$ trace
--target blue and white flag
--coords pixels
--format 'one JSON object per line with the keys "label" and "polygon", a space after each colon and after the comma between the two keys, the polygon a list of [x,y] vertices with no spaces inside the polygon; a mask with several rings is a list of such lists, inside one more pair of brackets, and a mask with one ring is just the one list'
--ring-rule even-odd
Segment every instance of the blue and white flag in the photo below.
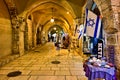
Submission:
{"label": "blue and white flag", "polygon": [[80,39],[82,37],[84,28],[83,29],[83,25],[80,25],[80,29],[78,39]]}
{"label": "blue and white flag", "polygon": [[85,20],[85,26],[84,33],[89,36],[97,38],[99,38],[101,26],[101,21],[100,17],[95,14],[87,9],[86,10],[86,14],[85,18],[86,22]]}
{"label": "blue and white flag", "polygon": [[75,28],[74,37],[76,35],[77,27],[79,25],[76,25]]}
{"label": "blue and white flag", "polygon": [[80,39],[81,36],[83,32],[83,25],[79,25],[81,26],[77,26],[76,30],[75,33],[76,31],[75,36],[76,38]]}
{"label": "blue and white flag", "polygon": [[75,37],[78,38],[80,31],[80,26],[77,26],[76,30]]}

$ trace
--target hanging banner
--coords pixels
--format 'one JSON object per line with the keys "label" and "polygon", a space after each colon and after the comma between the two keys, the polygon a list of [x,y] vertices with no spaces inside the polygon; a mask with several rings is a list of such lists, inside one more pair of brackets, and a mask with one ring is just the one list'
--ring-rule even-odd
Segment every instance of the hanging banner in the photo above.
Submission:
{"label": "hanging banner", "polygon": [[110,45],[108,47],[108,62],[114,64],[114,60],[115,50],[114,46]]}
{"label": "hanging banner", "polygon": [[103,57],[103,41],[102,40],[98,40],[97,47],[98,45],[97,52],[98,50],[97,58],[100,59]]}
{"label": "hanging banner", "polygon": [[84,33],[89,36],[96,38],[99,38],[101,26],[101,18],[92,12],[90,10],[86,9],[86,14],[85,18],[86,18],[85,24]]}

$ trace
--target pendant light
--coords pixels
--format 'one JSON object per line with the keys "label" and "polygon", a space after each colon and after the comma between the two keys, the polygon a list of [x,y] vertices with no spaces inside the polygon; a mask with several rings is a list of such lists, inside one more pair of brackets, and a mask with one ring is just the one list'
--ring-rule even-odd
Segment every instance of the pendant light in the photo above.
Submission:
{"label": "pendant light", "polygon": [[53,23],[54,22],[53,11],[53,7],[52,10],[52,16],[50,21]]}

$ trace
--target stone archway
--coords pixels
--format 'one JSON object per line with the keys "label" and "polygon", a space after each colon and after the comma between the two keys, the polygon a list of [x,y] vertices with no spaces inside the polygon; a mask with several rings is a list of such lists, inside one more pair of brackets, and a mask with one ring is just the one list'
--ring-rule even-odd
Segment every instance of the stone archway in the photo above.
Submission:
{"label": "stone archway", "polygon": [[[120,11],[119,10],[120,6],[118,5],[120,5],[120,1],[118,0],[115,1],[111,0],[94,0],[97,5],[98,9],[99,8],[101,15],[103,19],[103,24],[104,28],[103,26],[105,32],[108,34],[113,35],[118,35],[115,37],[111,39],[115,40],[118,40],[116,41],[120,42],[119,40],[120,36],[119,33],[120,35],[119,29],[120,23],[119,25],[120,21],[120,16],[119,18],[120,14],[119,16]],[[116,44],[118,45],[111,44],[107,44],[106,47],[106,48],[110,45],[114,46],[115,50],[115,55],[114,53],[115,58],[114,56],[115,60],[115,64],[117,68],[118,74],[119,77],[120,75],[120,64],[119,66],[120,62],[119,58],[120,56],[120,52],[119,54],[120,47],[119,49],[120,46],[117,42]],[[109,42],[111,42],[111,40],[110,38],[107,42],[108,43]],[[106,53],[108,53],[107,51]]]}
{"label": "stone archway", "polygon": [[[108,23],[104,24],[104,29],[108,34],[114,32],[113,28],[114,29],[118,30],[118,39],[120,38],[119,34],[120,34],[119,30],[120,26],[119,28],[120,24],[120,13],[119,8],[120,8],[119,4],[120,4],[119,0],[114,0],[116,1],[112,0],[94,0],[98,7],[101,13],[102,17],[106,18],[107,19],[103,22],[107,22]],[[22,26],[19,24],[23,24],[20,22],[23,20],[22,17],[18,17],[18,16],[15,4],[14,4],[13,0],[5,0],[7,6],[9,10],[11,18],[12,28],[14,33],[11,35],[13,35],[13,39],[12,42],[13,40],[13,45],[12,50],[13,48],[13,53],[17,54],[20,53],[19,47],[21,46],[18,44],[20,40],[18,39],[20,38],[19,35],[20,29],[23,33],[24,31],[23,27],[21,30],[20,26]],[[120,64],[119,56],[120,56],[119,52],[120,48],[119,50],[120,45],[115,45],[116,52],[115,56],[116,60],[115,59],[116,63],[116,64]],[[117,66],[120,70],[120,66],[118,65]],[[22,13],[25,13],[24,15],[26,16],[26,12],[28,11]],[[21,25],[23,26],[27,25],[24,23],[22,23],[26,25]],[[70,6],[69,9],[71,9],[71,12],[72,10]],[[120,42],[119,40],[118,42]]]}
{"label": "stone archway", "polygon": [[19,47],[18,43],[19,39],[19,32],[18,27],[19,29],[19,23],[18,25],[19,21],[18,23],[17,12],[16,7],[13,1],[14,0],[9,1],[11,0],[5,0],[6,5],[8,8],[8,9],[10,16],[12,27],[12,45],[13,43],[12,50],[13,54],[19,54]]}
{"label": "stone archway", "polygon": [[16,6],[13,0],[4,0],[5,3],[8,9],[10,17],[11,24],[12,28],[11,26],[12,30],[12,54],[19,54],[20,56],[24,54],[24,30],[26,23],[25,24],[25,19],[23,17],[19,16],[18,17],[18,13],[16,7]]}

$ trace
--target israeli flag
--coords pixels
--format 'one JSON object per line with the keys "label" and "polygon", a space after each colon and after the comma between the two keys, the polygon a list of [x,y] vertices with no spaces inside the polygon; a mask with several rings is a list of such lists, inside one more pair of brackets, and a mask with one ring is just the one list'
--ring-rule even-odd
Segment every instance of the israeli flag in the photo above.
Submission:
{"label": "israeli flag", "polygon": [[77,26],[76,31],[75,37],[78,38],[80,31],[80,26]]}
{"label": "israeli flag", "polygon": [[74,37],[76,35],[77,27],[78,26],[77,24],[75,28]]}
{"label": "israeli flag", "polygon": [[83,25],[80,25],[80,27],[78,39],[80,39],[82,37],[84,28],[83,29]]}
{"label": "israeli flag", "polygon": [[86,14],[85,18],[86,22],[85,20],[85,26],[84,33],[89,36],[97,38],[99,38],[101,26],[101,21],[100,17],[95,14],[87,9],[86,10]]}
{"label": "israeli flag", "polygon": [[79,25],[81,26],[77,26],[76,30],[75,33],[76,31],[75,37],[79,39],[81,36],[83,32],[83,25]]}

